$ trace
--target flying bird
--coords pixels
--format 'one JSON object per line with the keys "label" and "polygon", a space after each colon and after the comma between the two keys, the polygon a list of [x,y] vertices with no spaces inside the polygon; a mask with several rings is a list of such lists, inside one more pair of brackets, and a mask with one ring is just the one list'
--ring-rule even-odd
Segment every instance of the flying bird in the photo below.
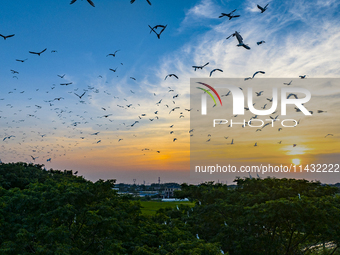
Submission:
{"label": "flying bird", "polygon": [[214,69],[210,72],[210,76],[208,77],[211,77],[212,73],[216,71],[224,72],[222,71],[224,70],[218,69]]}
{"label": "flying bird", "polygon": [[34,162],[35,160],[36,159],[39,157],[33,157],[31,154],[31,158],[33,159]]}
{"label": "flying bird", "polygon": [[67,83],[62,83],[59,85],[66,86],[71,85],[73,83],[71,82]]}
{"label": "flying bird", "polygon": [[265,43],[266,42],[262,40],[262,41],[257,42],[257,46],[258,45]]}
{"label": "flying bird", "polygon": [[229,17],[229,21],[230,20],[233,18],[236,18],[241,16],[239,15],[232,15],[232,12],[233,14],[236,10],[236,9],[231,12],[227,14],[225,13],[220,13],[222,14],[218,17],[221,18],[225,16]]}
{"label": "flying bird", "polygon": [[129,126],[133,127],[136,123],[139,123],[139,121],[135,121],[134,123]]}
{"label": "flying bird", "polygon": [[[131,0],[130,2],[132,5],[135,1],[136,0]],[[152,3],[148,0],[145,0],[147,1],[150,6],[151,4]]]}
{"label": "flying bird", "polygon": [[326,138],[328,136],[333,136],[333,134],[328,134],[324,137]]}
{"label": "flying bird", "polygon": [[166,26],[162,25],[155,25],[152,29],[154,30],[150,30],[150,35],[152,31],[158,29],[159,28],[163,28]]}
{"label": "flying bird", "polygon": [[191,66],[195,69],[193,70],[196,71],[196,69],[202,69],[210,63],[208,61],[205,65],[199,66]]}
{"label": "flying bird", "polygon": [[232,34],[225,39],[228,39],[233,36],[233,37],[236,36],[237,41],[238,39],[239,44],[237,45],[238,47],[241,46],[245,48],[246,49],[250,50],[250,47],[247,45],[243,43],[243,39],[241,35],[236,31],[234,31],[236,32]]}
{"label": "flying bird", "polygon": [[177,107],[173,108],[172,110],[170,110],[169,114],[173,111],[175,111],[175,109],[179,109],[181,107]]}
{"label": "flying bird", "polygon": [[111,56],[115,57],[115,54],[119,51],[121,50],[117,50],[113,53],[111,53],[106,56],[106,57]]}
{"label": "flying bird", "polygon": [[178,79],[178,76],[175,74],[168,74],[165,78],[166,81],[167,77],[174,77]]}
{"label": "flying bird", "polygon": [[15,73],[19,74],[19,72],[11,69],[10,72],[11,70],[12,74],[17,74]]}
{"label": "flying bird", "polygon": [[85,95],[86,91],[81,95],[80,96],[76,93],[73,93],[81,99],[84,95]]}
{"label": "flying bird", "polygon": [[289,85],[287,86],[291,85],[292,81],[292,80],[288,83],[282,83],[285,85]]}
{"label": "flying bird", "polygon": [[10,139],[12,137],[16,137],[12,135],[11,135],[7,137],[4,137],[3,140],[4,142],[6,139]]}
{"label": "flying bird", "polygon": [[301,75],[299,76],[301,79],[305,79],[307,75]]}
{"label": "flying bird", "polygon": [[16,34],[8,35],[9,36],[5,36],[1,34],[0,35],[0,36],[4,38],[5,41],[6,39],[14,36]]}
{"label": "flying bird", "polygon": [[287,96],[287,100],[288,99],[292,96],[296,98],[297,99],[298,99],[297,95],[292,93],[291,93]]}
{"label": "flying bird", "polygon": [[22,62],[24,62],[28,59],[27,58],[23,60],[17,59],[16,60],[16,61],[24,63]]}
{"label": "flying bird", "polygon": [[114,71],[112,72],[116,72],[117,68],[115,69],[110,68],[109,70]]}
{"label": "flying bird", "polygon": [[246,80],[252,79],[257,75],[255,74],[262,73],[260,74],[265,74],[265,72],[263,71],[257,71],[252,75],[254,76],[243,79]]}
{"label": "flying bird", "polygon": [[[161,35],[167,26],[168,25],[163,26],[165,25],[159,25],[152,27],[149,25],[147,26],[149,26],[151,30],[150,33],[153,31],[157,36],[159,40],[160,39],[160,35]],[[162,27],[162,30],[158,33],[154,30],[158,28],[158,27]]]}
{"label": "flying bird", "polygon": [[46,48],[40,52],[35,52],[29,51],[29,53],[38,55],[39,56],[48,49]]}
{"label": "flying bird", "polygon": [[261,5],[257,5],[257,6],[261,11],[262,14],[265,10],[266,11],[267,8],[269,4],[268,4],[264,7],[259,6]]}
{"label": "flying bird", "polygon": [[[90,0],[87,0],[87,1],[91,6],[95,7],[94,3]],[[72,4],[76,2],[78,0],[71,0],[70,4]]]}

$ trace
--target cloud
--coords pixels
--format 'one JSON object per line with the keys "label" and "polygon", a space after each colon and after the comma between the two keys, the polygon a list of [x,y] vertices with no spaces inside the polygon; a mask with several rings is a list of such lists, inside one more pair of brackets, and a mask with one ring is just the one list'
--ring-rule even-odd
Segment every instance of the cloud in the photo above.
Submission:
{"label": "cloud", "polygon": [[211,0],[201,0],[198,4],[194,6],[187,11],[179,29],[177,30],[180,32],[184,30],[185,28],[193,26],[200,26],[205,25],[206,20],[212,19],[216,19],[218,14],[218,6]]}
{"label": "cloud", "polygon": [[[164,75],[170,67],[178,75],[187,79],[199,75],[206,76],[212,68],[220,68],[224,70],[223,77],[247,77],[255,71],[264,69],[267,77],[297,77],[302,74],[307,74],[311,77],[332,77],[340,75],[340,64],[337,57],[340,52],[340,27],[333,25],[339,23],[339,18],[328,14],[329,8],[314,9],[316,1],[309,2],[303,1],[296,2],[288,1],[281,6],[277,6],[273,3],[267,13],[258,13],[250,14],[248,19],[244,13],[239,19],[232,22],[225,20],[221,23],[216,25],[211,25],[211,29],[188,42],[178,51],[162,59],[163,64],[158,73]],[[189,10],[184,20],[188,21],[198,17],[209,17],[214,9],[213,1],[204,1]],[[234,36],[227,41],[225,38],[235,31],[239,31],[247,44],[251,47],[249,51],[241,47],[236,47],[237,42]],[[191,66],[204,64],[207,62],[211,62],[205,69],[194,72]],[[262,41],[267,42],[258,46],[255,42]]]}

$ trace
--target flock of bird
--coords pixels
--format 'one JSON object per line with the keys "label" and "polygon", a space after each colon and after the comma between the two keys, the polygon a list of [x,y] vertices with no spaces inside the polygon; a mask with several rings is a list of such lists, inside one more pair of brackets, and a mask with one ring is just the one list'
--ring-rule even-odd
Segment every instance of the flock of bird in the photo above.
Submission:
{"label": "flock of bird", "polygon": [[[85,145],[87,146],[107,142],[108,144],[123,143],[127,140],[134,139],[138,136],[132,132],[137,126],[146,125],[162,120],[161,113],[165,113],[170,116],[177,115],[179,123],[183,118],[188,118],[192,108],[189,109],[176,104],[176,100],[182,95],[169,86],[167,91],[161,95],[153,93],[155,108],[150,109],[146,112],[144,107],[134,95],[135,93],[131,88],[128,93],[118,95],[113,92],[90,86],[83,88],[76,87],[69,78],[70,74],[56,74],[58,81],[53,83],[49,89],[40,92],[47,96],[47,100],[40,101],[31,97],[25,98],[25,93],[38,93],[39,89],[28,88],[31,91],[20,91],[15,88],[8,89],[8,98],[0,98],[5,104],[6,110],[0,112],[0,119],[6,126],[3,131],[1,150],[35,162],[38,158],[46,162],[51,162],[54,158],[66,156],[70,152]],[[173,129],[178,123],[174,123],[168,127],[164,134],[170,135],[169,141],[174,142],[178,141],[176,134],[181,133]],[[150,33],[154,32],[159,40],[168,25],[149,26]],[[238,42],[237,46],[250,50],[249,46],[245,44],[239,32],[236,31],[226,38],[236,37]],[[13,96],[27,102],[25,109],[18,109],[12,102]],[[154,152],[160,155],[161,151],[157,148],[146,148],[142,146],[138,149],[144,154]],[[231,20],[240,17],[234,10],[229,13],[221,13],[220,18],[227,17]],[[118,58],[125,53],[119,49],[107,54],[106,57]],[[47,47],[39,51],[28,51],[29,54],[40,57],[42,53],[47,54]],[[198,71],[208,67],[209,61],[202,65],[192,65],[193,71]],[[113,122],[117,132],[116,137],[109,137],[104,134],[112,129]],[[128,115],[130,122],[112,118],[118,114]],[[253,75],[244,79],[245,81],[253,79],[259,74],[265,74],[265,71],[256,71]],[[174,72],[165,76],[164,80],[171,79],[180,80]],[[10,68],[13,78],[19,79],[20,72]],[[9,38],[13,38],[16,34],[0,35],[7,43]],[[63,100],[67,100],[74,105],[75,109],[64,106]],[[103,105],[112,96],[115,101],[115,107],[111,104]],[[210,77],[216,72],[223,72],[222,68],[215,68],[210,71]],[[263,7],[256,5],[262,14],[267,10],[268,4]],[[18,126],[24,122],[28,122],[25,129],[20,131]],[[86,109],[86,105],[97,108],[90,113]],[[116,73],[120,71],[115,68],[108,67],[108,71]],[[29,58],[21,58],[14,61],[25,63]],[[37,125],[39,121],[48,123],[50,127],[46,129],[46,125]],[[257,97],[263,96],[264,91],[255,92]],[[270,123],[266,123],[255,132],[261,131]],[[98,74],[98,84],[103,78],[103,74]],[[26,143],[25,155],[20,154],[22,149]],[[194,135],[194,128],[188,132],[191,137]],[[269,117],[275,121],[279,117],[274,115]],[[292,85],[292,80],[283,84],[288,86]],[[228,145],[235,145],[234,137]],[[93,1],[87,0],[90,5],[95,7]],[[300,75],[300,79],[305,79],[308,75]],[[129,131],[128,135],[117,131]],[[259,142],[255,142],[254,147],[260,146]],[[222,96],[226,97],[230,95],[230,91]],[[260,107],[265,110],[268,103]],[[210,134],[209,138],[206,142],[213,141]],[[137,81],[136,77],[130,76],[133,81]],[[69,4],[73,4],[78,0],[72,0]],[[265,41],[259,41],[257,45],[265,43]],[[55,49],[49,53],[59,53]],[[250,120],[258,118],[255,114]],[[325,138],[334,135],[328,133]],[[272,98],[265,99],[272,103]],[[292,96],[298,98],[294,93],[288,96]],[[318,113],[326,112],[318,109]],[[131,0],[132,5],[136,0]],[[277,129],[281,133],[282,128]],[[246,111],[250,109],[245,106]],[[93,130],[96,127],[99,131]],[[146,0],[150,6],[150,1]],[[54,125],[57,121],[59,125]],[[131,118],[133,114],[135,118]]]}

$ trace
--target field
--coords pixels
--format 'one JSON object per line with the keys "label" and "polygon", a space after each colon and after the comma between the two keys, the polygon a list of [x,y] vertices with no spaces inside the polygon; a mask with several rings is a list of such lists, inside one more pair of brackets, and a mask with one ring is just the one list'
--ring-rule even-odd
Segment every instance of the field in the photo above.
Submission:
{"label": "field", "polygon": [[153,215],[157,212],[156,211],[162,208],[171,207],[176,207],[177,204],[178,206],[181,204],[187,205],[191,207],[194,207],[195,204],[192,202],[170,202],[152,201],[140,201],[142,208],[141,210],[144,215]]}

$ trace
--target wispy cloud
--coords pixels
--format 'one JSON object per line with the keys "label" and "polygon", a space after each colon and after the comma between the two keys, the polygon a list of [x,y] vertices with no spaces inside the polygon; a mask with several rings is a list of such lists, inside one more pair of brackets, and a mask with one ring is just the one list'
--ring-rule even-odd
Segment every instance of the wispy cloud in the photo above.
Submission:
{"label": "wispy cloud", "polygon": [[[245,77],[259,69],[265,69],[267,77],[296,77],[303,73],[308,73],[311,77],[340,76],[339,63],[337,57],[340,51],[340,28],[333,25],[340,21],[337,17],[326,15],[328,9],[324,8],[312,11],[317,1],[297,3],[293,1],[289,1],[278,8],[273,2],[269,11],[262,14],[260,12],[252,14],[247,18],[245,14],[233,22],[226,20],[217,25],[212,25],[210,30],[204,34],[196,37],[181,48],[177,53],[163,59],[163,65],[159,73],[165,74],[170,66],[177,68],[176,72],[182,77],[194,77],[198,75],[207,75],[212,68],[222,68],[224,77]],[[199,16],[206,17],[212,13],[214,8],[211,0],[200,3],[188,11],[185,21]],[[247,44],[251,47],[249,51],[241,47],[236,47],[237,43],[236,38],[224,39],[235,31],[239,31]],[[211,63],[203,70],[194,72],[190,65],[207,63]],[[255,43],[262,40],[266,42],[260,46]]]}
{"label": "wispy cloud", "polygon": [[218,14],[218,5],[215,4],[213,0],[201,0],[200,2],[191,8],[187,11],[184,18],[178,31],[182,32],[185,28],[195,26],[202,26],[206,25],[206,21],[210,19],[216,19]]}

